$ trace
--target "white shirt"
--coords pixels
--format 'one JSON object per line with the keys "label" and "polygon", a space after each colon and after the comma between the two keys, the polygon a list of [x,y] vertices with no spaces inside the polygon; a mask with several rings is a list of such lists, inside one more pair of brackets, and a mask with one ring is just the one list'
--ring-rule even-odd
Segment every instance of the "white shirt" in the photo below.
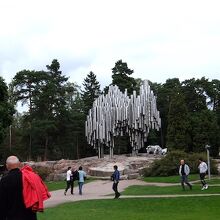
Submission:
{"label": "white shirt", "polygon": [[68,170],[66,174],[66,180],[69,181],[70,181],[70,178],[72,174],[71,170]]}
{"label": "white shirt", "polygon": [[199,168],[199,172],[202,173],[206,173],[208,168],[207,164],[205,162],[201,162],[198,167]]}

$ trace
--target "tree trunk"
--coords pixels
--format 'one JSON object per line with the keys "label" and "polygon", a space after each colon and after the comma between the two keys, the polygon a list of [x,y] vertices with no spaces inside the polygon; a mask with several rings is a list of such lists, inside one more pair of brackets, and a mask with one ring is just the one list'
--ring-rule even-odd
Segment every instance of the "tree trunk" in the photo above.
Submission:
{"label": "tree trunk", "polygon": [[48,160],[47,159],[48,147],[48,136],[47,134],[45,141],[45,148],[44,157],[44,161]]}

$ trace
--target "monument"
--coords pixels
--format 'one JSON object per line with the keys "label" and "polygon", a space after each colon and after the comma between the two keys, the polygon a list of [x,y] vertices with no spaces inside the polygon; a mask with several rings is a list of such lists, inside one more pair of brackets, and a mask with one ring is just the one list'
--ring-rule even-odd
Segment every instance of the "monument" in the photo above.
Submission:
{"label": "monument", "polygon": [[132,153],[135,154],[140,148],[144,147],[144,143],[147,142],[147,139],[150,129],[155,129],[159,130],[161,126],[161,121],[159,113],[156,103],[156,98],[147,80],[144,80],[140,87],[140,92],[138,96],[134,90],[133,93],[129,98],[126,89],[124,93],[122,93],[117,86],[109,85],[109,90],[106,95],[102,94],[94,101],[93,106],[89,111],[85,125],[85,131],[88,144],[97,149],[98,151],[98,157],[100,158],[104,157],[104,146],[109,147],[110,157],[111,159],[113,157],[114,141],[115,136],[122,136],[126,134],[129,136],[130,144],[132,148]]}

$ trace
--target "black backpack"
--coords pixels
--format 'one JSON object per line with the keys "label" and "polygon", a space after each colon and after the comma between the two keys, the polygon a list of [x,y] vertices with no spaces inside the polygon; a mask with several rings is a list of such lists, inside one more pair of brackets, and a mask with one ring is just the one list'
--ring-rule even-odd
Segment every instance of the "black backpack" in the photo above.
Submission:
{"label": "black backpack", "polygon": [[72,179],[73,181],[78,180],[79,180],[79,174],[77,170],[73,172],[72,173]]}

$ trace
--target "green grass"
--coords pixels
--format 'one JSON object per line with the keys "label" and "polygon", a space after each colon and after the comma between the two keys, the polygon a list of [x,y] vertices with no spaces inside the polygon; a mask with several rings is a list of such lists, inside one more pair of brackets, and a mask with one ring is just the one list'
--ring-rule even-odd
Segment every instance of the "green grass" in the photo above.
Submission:
{"label": "green grass", "polygon": [[[49,182],[45,182],[49,190],[49,191],[53,191],[63,189],[67,188],[66,187],[66,181],[51,181]],[[94,179],[90,178],[86,180],[85,183],[86,184],[92,181],[94,181]],[[75,181],[74,183],[74,187],[78,186],[78,181]]]}
{"label": "green grass", "polygon": [[214,197],[186,198],[163,198],[141,199],[130,199],[108,200],[94,200],[63,204],[54,208],[49,208],[43,213],[38,214],[38,220],[102,220],[110,220],[114,219],[121,220],[153,220],[157,219],[170,220],[214,220],[219,218],[220,196],[212,196]]}
{"label": "green grass", "polygon": [[[51,181],[49,182],[45,182],[49,190],[49,191],[53,191],[61,189],[64,189],[66,186],[66,181],[59,181],[53,182],[55,181]],[[76,184],[75,182],[74,186]]]}
{"label": "green grass", "polygon": [[[180,176],[178,175],[174,176],[162,177],[145,177],[142,179],[146,182],[153,182],[168,183],[179,183],[180,179]],[[194,181],[199,180],[199,175],[197,174],[192,174],[190,175],[189,176],[189,181]],[[215,178],[215,176],[211,177],[214,178]],[[219,182],[220,184],[220,179]]]}
{"label": "green grass", "polygon": [[183,191],[181,186],[168,186],[164,187],[156,186],[131,186],[126,189],[125,190],[122,194],[125,195],[165,195],[184,194],[213,194],[220,193],[220,186],[210,186],[207,190],[201,191],[201,186],[197,184],[195,185],[193,185],[193,189],[191,190],[190,191],[186,185],[186,191]]}

